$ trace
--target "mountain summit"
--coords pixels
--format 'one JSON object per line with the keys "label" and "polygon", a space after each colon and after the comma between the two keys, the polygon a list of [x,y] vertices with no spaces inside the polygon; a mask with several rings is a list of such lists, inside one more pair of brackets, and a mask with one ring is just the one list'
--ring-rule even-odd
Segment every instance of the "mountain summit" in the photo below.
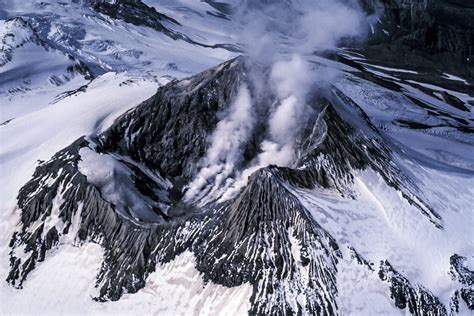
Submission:
{"label": "mountain summit", "polygon": [[172,314],[328,315],[361,314],[464,315],[474,310],[472,225],[474,162],[472,155],[474,125],[471,57],[473,40],[469,20],[471,6],[461,1],[426,1],[419,3],[388,1],[238,1],[214,2],[117,0],[27,3],[10,1],[0,11],[0,37],[4,47],[0,55],[0,92],[2,111],[0,158],[2,189],[0,256],[1,313]]}

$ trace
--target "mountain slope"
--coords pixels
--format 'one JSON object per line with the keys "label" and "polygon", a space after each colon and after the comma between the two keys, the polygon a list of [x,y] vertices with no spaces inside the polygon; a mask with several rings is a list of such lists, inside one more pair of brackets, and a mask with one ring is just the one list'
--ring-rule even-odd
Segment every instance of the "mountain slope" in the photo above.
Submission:
{"label": "mountain slope", "polygon": [[[381,1],[386,15],[380,17],[376,2],[362,1],[365,11],[351,1],[226,1],[150,0],[84,1],[32,3],[8,0],[0,10],[1,45],[0,80],[2,123],[0,127],[1,216],[0,257],[0,312],[7,314],[237,314],[364,314],[461,315],[473,313],[473,246],[472,242],[474,179],[473,96],[470,60],[470,5],[464,1]],[[244,49],[248,55],[236,57]]]}
{"label": "mountain slope", "polygon": [[[348,203],[353,200],[365,204],[359,186],[359,172],[373,172],[388,192],[378,198],[378,204],[386,213],[397,203],[413,213],[405,218],[424,222],[431,231],[443,234],[443,217],[425,203],[418,189],[396,164],[390,149],[381,144],[384,140],[357,105],[316,100],[323,112],[326,131],[319,146],[306,148],[294,168],[270,166],[255,172],[237,196],[225,202],[212,202],[199,206],[182,199],[182,183],[190,181],[197,172],[194,167],[205,153],[206,143],[200,145],[188,137],[212,132],[213,128],[203,123],[217,125],[216,115],[227,108],[236,97],[235,91],[244,82],[251,87],[252,82],[244,70],[253,63],[240,58],[183,81],[173,82],[159,89],[155,96],[120,118],[96,140],[80,139],[37,168],[32,180],[20,190],[21,228],[12,237],[11,270],[7,280],[18,288],[28,283],[28,273],[48,259],[48,252],[71,239],[80,245],[85,242],[99,243],[104,249],[104,259],[97,278],[98,300],[116,300],[126,293],[134,293],[144,287],[147,276],[154,271],[157,264],[169,262],[185,251],[192,251],[196,260],[196,269],[202,273],[204,280],[230,287],[250,283],[253,287],[249,313],[288,313],[305,312],[330,315],[338,310],[337,264],[344,256],[337,241],[312,214],[321,207],[327,212],[337,212],[338,207],[327,209],[313,198],[331,194]],[[422,285],[414,284],[396,270],[386,258],[380,258],[379,250],[361,246],[352,237],[344,246],[351,250],[352,265],[364,264],[384,281],[396,307],[409,309],[412,314],[447,314],[448,307]],[[371,264],[354,249],[359,249],[370,257],[383,259],[379,267]],[[416,250],[404,245],[403,238],[398,237],[391,243],[409,252]],[[312,131],[300,134],[301,144],[312,143]],[[399,195],[392,196],[388,206],[384,199],[394,189]],[[181,110],[190,106],[199,110],[201,115],[192,115],[192,110]],[[359,124],[359,131],[350,126],[347,122]],[[178,112],[173,115],[163,115],[171,109]],[[111,171],[98,172],[109,164]],[[194,127],[191,135],[184,126]],[[316,196],[311,190],[321,191]],[[185,147],[190,141],[194,147]],[[201,100],[193,106],[193,100]]]}
{"label": "mountain slope", "polygon": [[434,63],[436,68],[443,68],[455,71],[466,76],[473,77],[472,71],[474,56],[474,49],[472,44],[474,40],[474,7],[472,2],[464,0],[414,1],[382,0],[383,1],[362,0],[361,3],[370,11],[383,11],[379,24],[375,27],[373,36],[369,39],[369,44],[376,46],[367,50],[371,56],[377,57],[377,52],[384,51],[385,56],[378,56],[388,60],[393,60],[402,52],[406,59],[404,62],[414,65],[423,63],[420,55],[425,57],[425,62]]}
{"label": "mountain slope", "polygon": [[1,87],[0,94],[5,103],[2,109],[2,123],[31,110],[37,110],[42,108],[34,104],[36,98],[46,94],[50,96],[60,89],[65,89],[79,85],[85,85],[91,78],[90,72],[81,61],[52,47],[37,34],[29,24],[23,18],[15,18],[1,22],[0,27],[1,50],[0,61]]}

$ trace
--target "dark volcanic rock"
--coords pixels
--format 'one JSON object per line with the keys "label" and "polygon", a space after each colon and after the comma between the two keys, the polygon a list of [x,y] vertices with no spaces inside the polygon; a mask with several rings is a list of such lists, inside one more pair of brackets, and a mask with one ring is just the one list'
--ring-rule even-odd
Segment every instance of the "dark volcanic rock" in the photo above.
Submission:
{"label": "dark volcanic rock", "polygon": [[409,312],[413,315],[428,315],[433,316],[444,315],[448,315],[446,309],[434,295],[430,291],[423,287],[418,285],[412,285],[406,278],[396,271],[393,268],[388,261],[385,261],[380,263],[380,268],[378,273],[381,280],[390,283],[390,296],[394,301],[396,306],[401,309],[405,309],[408,307]]}
{"label": "dark volcanic rock", "polygon": [[[220,204],[213,202],[201,207],[182,201],[182,186],[194,178],[200,158],[204,156],[209,145],[207,139],[227,111],[241,84],[246,83],[254,95],[259,93],[247,71],[245,58],[237,58],[193,77],[162,86],[153,97],[118,118],[112,126],[95,140],[80,139],[58,153],[49,161],[38,166],[31,180],[22,188],[18,197],[18,206],[21,212],[21,224],[11,239],[10,272],[7,281],[20,288],[30,272],[42,261],[47,259],[49,250],[61,246],[61,240],[72,240],[79,245],[86,242],[98,243],[104,250],[103,262],[97,278],[98,300],[117,300],[125,293],[133,293],[144,287],[147,276],[154,271],[157,264],[169,262],[188,249],[195,255],[196,266],[205,280],[229,287],[250,283],[253,287],[249,314],[295,314],[300,313],[331,315],[337,313],[337,262],[343,256],[334,238],[310,215],[293,190],[297,187],[329,189],[350,197],[354,170],[370,168],[381,174],[388,184],[400,190],[406,199],[420,208],[425,216],[440,228],[442,220],[417,197],[416,188],[405,179],[393,160],[390,152],[362,110],[333,89],[326,98],[314,100],[316,104],[312,116],[298,139],[299,159],[294,168],[266,167],[255,172],[250,178],[246,187],[234,198]],[[435,297],[423,288],[414,288],[387,264],[380,277],[391,282],[397,306],[408,305],[410,312],[429,315],[445,311]],[[249,163],[258,153],[258,146],[269,127],[261,123],[247,145],[245,159]],[[113,160],[112,177],[106,181],[93,180],[95,172],[102,170],[102,165],[95,166],[94,159]],[[266,118],[276,98],[269,93],[262,98],[259,115]],[[115,188],[126,187],[115,192],[118,198],[112,200],[103,189],[108,181],[114,181]],[[124,203],[138,200],[149,206],[135,212],[135,203]],[[85,163],[94,174],[89,179],[81,167]],[[341,109],[340,101],[352,108],[348,113]],[[147,215],[152,214],[160,218],[151,221]],[[51,224],[50,217],[59,219]],[[268,70],[263,68],[258,70],[263,74]]]}
{"label": "dark volcanic rock", "polygon": [[[140,222],[125,216],[117,210],[116,206],[104,199],[99,189],[87,181],[87,177],[80,173],[78,166],[81,159],[80,150],[88,147],[88,142],[82,138],[58,153],[48,162],[44,163],[37,168],[32,180],[23,187],[18,196],[18,205],[22,210],[22,228],[14,234],[11,243],[11,262],[12,270],[7,278],[8,282],[20,288],[31,270],[40,262],[44,260],[47,252],[62,238],[69,236],[77,243],[92,242],[100,244],[105,251],[104,260],[97,281],[100,292],[98,299],[106,299],[117,300],[125,291],[132,293],[143,287],[149,270],[154,270],[155,258],[151,256],[151,245],[155,245],[165,229],[157,230],[157,224]],[[46,231],[46,227],[53,211],[60,221]],[[23,252],[24,259],[17,258],[19,252]],[[57,198],[61,198],[63,202],[59,204],[55,202]]]}
{"label": "dark volcanic rock", "polygon": [[[374,43],[387,41],[398,42],[413,48],[427,52],[431,54],[446,53],[452,53],[464,59],[472,58],[474,53],[474,3],[468,0],[424,0],[420,1],[412,0],[407,1],[395,0],[382,0],[383,10],[383,15],[381,28],[385,29],[389,34],[382,32],[377,33],[371,40]],[[369,7],[377,7],[373,4],[368,4]]]}
{"label": "dark volcanic rock", "polygon": [[[306,306],[298,306],[298,310],[305,310],[323,315],[332,315],[337,308],[335,298],[337,293],[335,281],[336,265],[340,253],[335,242],[307,213],[305,209],[285,187],[284,182],[278,175],[278,169],[270,167],[256,173],[245,190],[231,203],[204,213],[155,224],[139,223],[121,215],[114,205],[103,199],[99,190],[79,172],[80,150],[89,146],[84,139],[79,140],[36,169],[34,178],[20,191],[18,206],[22,209],[22,229],[12,236],[11,269],[7,281],[19,288],[37,264],[45,259],[47,253],[61,238],[72,234],[77,243],[92,242],[100,244],[104,250],[104,260],[97,279],[99,294],[97,300],[118,300],[125,292],[133,293],[144,286],[147,275],[154,271],[158,262],[167,262],[187,249],[193,251],[197,262],[196,268],[203,273],[205,280],[231,287],[248,282],[254,285],[253,303],[251,313],[295,313],[289,303],[293,295],[303,294],[307,299]],[[44,228],[52,212],[57,212],[61,221],[46,232]],[[307,282],[300,276],[299,265],[304,266],[309,276]],[[59,197],[65,201],[57,206],[54,201]],[[299,249],[299,255],[294,255],[293,248]],[[23,252],[22,259],[16,255],[19,251]],[[266,301],[270,295],[275,299]],[[285,286],[291,288],[290,294]]]}
{"label": "dark volcanic rock", "polygon": [[195,170],[197,161],[206,153],[208,135],[213,131],[219,120],[218,114],[226,110],[243,79],[243,63],[237,59],[193,77],[179,82],[173,82],[158,90],[157,94],[121,117],[100,138],[100,150],[107,151],[116,151],[144,164],[150,168],[158,171],[170,178],[183,177],[189,180]]}
{"label": "dark volcanic rock", "polygon": [[[258,171],[252,176],[243,192],[231,203],[224,207],[218,221],[219,225],[212,234],[220,237],[198,246],[195,252],[198,263],[197,267],[208,278],[214,282],[232,287],[249,281],[254,287],[250,314],[292,314],[303,311],[313,314],[324,315],[333,315],[337,309],[336,298],[337,292],[335,275],[338,259],[341,255],[337,245],[331,236],[315,222],[299,201],[285,186],[285,181],[281,178],[277,167],[268,167]],[[297,309],[289,303],[298,295],[304,295],[305,306],[297,303]],[[307,272],[307,277],[303,277],[303,270]]]}
{"label": "dark volcanic rock", "polygon": [[106,15],[112,18],[121,20],[139,26],[146,26],[163,33],[175,40],[183,40],[195,45],[211,48],[222,48],[231,51],[237,52],[241,51],[239,48],[231,44],[220,43],[212,45],[205,44],[194,40],[186,35],[172,29],[171,25],[181,25],[178,21],[170,17],[156,11],[156,8],[148,6],[140,0],[116,0],[112,1],[104,0],[88,0],[93,9],[98,12]]}
{"label": "dark volcanic rock", "polygon": [[[50,80],[51,84],[60,85],[69,80],[68,76],[82,75],[84,79],[89,80],[93,78],[92,73],[85,63],[73,56],[60,50],[49,40],[32,26],[31,21],[26,18],[28,17],[13,17],[5,20],[5,30],[10,29],[23,32],[25,36],[19,38],[15,38],[15,32],[10,33],[10,32],[5,33],[0,40],[2,43],[2,48],[0,58],[0,68],[11,62],[14,55],[14,51],[28,43],[33,43],[47,51],[51,50],[63,55],[70,60],[70,64],[64,68],[65,76],[61,76],[62,78],[55,76],[51,76]],[[2,77],[1,83],[4,84],[5,82]],[[27,80],[27,76],[23,79]]]}
{"label": "dark volcanic rock", "polygon": [[177,21],[167,16],[156,11],[156,9],[148,6],[139,0],[118,0],[114,1],[100,0],[91,0],[91,4],[94,10],[116,19],[123,20],[128,23],[150,27],[158,31],[166,33],[170,31],[162,24],[165,20],[179,25]]}
{"label": "dark volcanic rock", "polygon": [[471,271],[466,265],[467,258],[454,254],[450,259],[450,266],[451,264],[450,273],[451,277],[461,285],[461,289],[457,290],[453,296],[452,303],[452,309],[455,313],[459,311],[459,297],[467,304],[467,306],[470,310],[474,310],[474,271]]}
{"label": "dark volcanic rock", "polygon": [[[381,23],[377,25],[376,32],[369,40],[369,53],[375,55],[386,55],[403,54],[405,59],[417,58],[411,55],[420,52],[426,56],[437,56],[431,60],[437,60],[439,66],[452,67],[462,72],[462,66],[456,67],[454,63],[459,62],[466,67],[470,67],[471,71],[464,69],[466,74],[474,75],[474,3],[469,0],[370,0],[361,0],[362,5],[370,12],[379,11],[382,15]],[[385,54],[380,54],[381,50]]]}

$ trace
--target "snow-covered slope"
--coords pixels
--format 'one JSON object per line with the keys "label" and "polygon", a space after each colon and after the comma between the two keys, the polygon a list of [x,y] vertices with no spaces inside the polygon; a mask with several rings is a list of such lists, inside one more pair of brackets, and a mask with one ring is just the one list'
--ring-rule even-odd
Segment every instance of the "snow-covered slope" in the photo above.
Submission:
{"label": "snow-covered slope", "polygon": [[[38,3],[34,2],[8,1],[4,7],[9,17],[24,16],[36,30],[38,34],[69,54],[80,59],[88,65],[94,75],[109,71],[135,70],[155,76],[165,75],[169,76],[195,73],[219,62],[228,59],[233,55],[228,50],[220,48],[208,48],[171,37],[168,33],[158,31],[146,25],[137,25],[128,23],[121,19],[115,19],[103,13],[93,9],[93,1],[75,1],[61,2],[51,1]],[[172,29],[180,26],[169,21],[163,21],[164,25]],[[211,42],[215,39],[211,38],[205,43],[216,44],[226,44],[226,42]]]}
{"label": "snow-covered slope", "polygon": [[0,21],[0,37],[1,41],[0,52],[0,95],[2,99],[1,122],[8,121],[25,113],[41,109],[45,104],[38,104],[40,99],[52,99],[59,93],[86,84],[90,78],[89,71],[85,65],[71,56],[55,49],[41,39],[27,22],[21,18]]}
{"label": "snow-covered slope", "polygon": [[[45,1],[40,3],[8,0],[0,7],[0,103],[2,116],[0,128],[0,278],[0,313],[5,314],[194,314],[198,315],[285,314],[429,315],[468,314],[474,309],[474,213],[473,102],[472,79],[431,67],[406,68],[406,63],[383,62],[358,48],[365,29],[376,20],[342,1],[318,0],[316,8],[308,2],[277,1],[270,7],[267,1],[193,1],[189,0]],[[354,38],[357,47],[335,49],[342,39],[348,46]],[[234,59],[244,48],[249,56]]]}

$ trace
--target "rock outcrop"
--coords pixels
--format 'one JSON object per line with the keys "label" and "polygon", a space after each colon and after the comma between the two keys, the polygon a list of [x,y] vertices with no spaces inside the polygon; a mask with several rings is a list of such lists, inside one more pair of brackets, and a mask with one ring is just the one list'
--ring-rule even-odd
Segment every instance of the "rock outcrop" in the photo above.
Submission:
{"label": "rock outcrop", "polygon": [[[97,280],[98,294],[96,300],[118,300],[125,293],[134,293],[145,286],[147,276],[154,271],[157,264],[168,262],[185,251],[192,251],[196,260],[196,268],[207,281],[231,287],[249,283],[253,286],[250,314],[291,314],[302,313],[329,315],[337,313],[337,264],[343,256],[336,241],[312,216],[294,191],[299,188],[329,190],[350,198],[355,171],[370,168],[379,173],[387,184],[402,192],[403,197],[420,209],[425,219],[440,229],[443,220],[416,195],[416,188],[406,180],[392,158],[392,154],[360,108],[344,98],[340,91],[334,90],[313,100],[316,105],[312,117],[298,137],[298,150],[300,157],[293,168],[267,166],[253,173],[245,187],[232,199],[200,206],[183,200],[183,184],[189,183],[197,172],[197,165],[208,147],[206,140],[232,102],[240,85],[245,83],[251,87],[253,81],[247,70],[249,66],[259,67],[241,57],[187,79],[172,82],[160,88],[155,96],[121,116],[111,127],[96,139],[81,138],[38,167],[32,178],[19,192],[18,205],[21,215],[20,227],[12,236],[10,257],[11,269],[7,281],[17,287],[22,287],[30,272],[48,257],[49,251],[68,241],[80,245],[85,242],[98,243],[104,250],[104,258]],[[428,315],[445,312],[444,307],[427,289],[411,287],[408,281],[386,264],[380,273],[381,279],[392,284],[392,295],[401,309],[407,306],[412,314]],[[253,144],[263,137],[266,127],[262,124],[247,145],[247,162],[251,161],[258,153]],[[271,104],[277,97],[266,94],[262,102]],[[270,107],[263,107],[263,117],[268,117]]]}
{"label": "rock outcrop", "polygon": [[386,58],[391,59],[389,55],[402,54],[407,58],[418,61],[416,55],[421,53],[426,57],[432,56],[429,60],[437,60],[444,67],[450,67],[472,76],[474,71],[463,71],[462,66],[457,66],[453,63],[459,63],[465,67],[474,68],[474,4],[468,0],[379,0],[361,0],[362,5],[367,11],[381,15],[380,23],[374,26],[375,33],[369,37],[368,46],[368,52],[375,56],[383,51]]}

